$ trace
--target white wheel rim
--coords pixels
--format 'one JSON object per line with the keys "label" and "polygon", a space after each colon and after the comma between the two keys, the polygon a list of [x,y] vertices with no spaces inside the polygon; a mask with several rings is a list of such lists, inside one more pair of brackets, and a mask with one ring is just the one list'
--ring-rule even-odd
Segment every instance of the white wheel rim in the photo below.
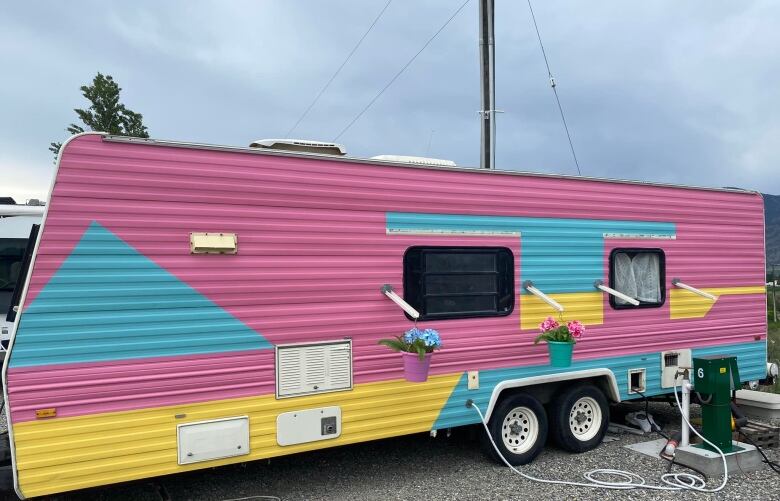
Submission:
{"label": "white wheel rim", "polygon": [[501,433],[504,446],[513,454],[521,454],[531,449],[538,439],[539,431],[539,424],[536,414],[527,407],[517,407],[509,411],[503,420]]}
{"label": "white wheel rim", "polygon": [[594,398],[588,397],[582,397],[575,402],[570,411],[569,420],[570,431],[576,439],[583,441],[587,441],[595,437],[598,433],[601,427],[602,421],[602,413],[601,408]]}

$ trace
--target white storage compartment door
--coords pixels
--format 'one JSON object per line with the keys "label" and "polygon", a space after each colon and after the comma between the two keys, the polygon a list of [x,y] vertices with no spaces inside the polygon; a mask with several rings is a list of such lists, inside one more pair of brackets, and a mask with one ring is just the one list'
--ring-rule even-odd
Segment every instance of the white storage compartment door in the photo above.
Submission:
{"label": "white storage compartment door", "polygon": [[281,446],[286,446],[337,438],[341,435],[341,409],[337,406],[294,411],[283,413],[277,416],[277,443]]}
{"label": "white storage compartment door", "polygon": [[250,450],[249,441],[249,420],[247,416],[182,424],[177,426],[178,438],[178,463],[183,465],[198,462],[249,454]]}

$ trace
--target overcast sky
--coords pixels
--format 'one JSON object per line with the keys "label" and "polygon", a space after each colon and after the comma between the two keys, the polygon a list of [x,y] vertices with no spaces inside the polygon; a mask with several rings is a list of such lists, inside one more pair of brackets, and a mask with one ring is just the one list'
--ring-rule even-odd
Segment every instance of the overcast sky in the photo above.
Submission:
{"label": "overcast sky", "polygon": [[[7,2],[0,11],[0,194],[19,198],[46,197],[54,167],[47,144],[67,138],[64,128],[76,118],[72,108],[87,106],[78,89],[99,71],[113,76],[121,86],[123,103],[142,114],[153,138],[244,146],[258,138],[283,137],[388,0],[267,0],[265,1]],[[535,0],[534,7],[584,175],[714,186],[736,186],[780,194],[780,56],[780,3],[771,1],[655,1],[651,2]],[[478,0],[473,0],[355,125],[340,138],[350,155],[405,154],[449,158],[466,167],[479,164]],[[576,173],[525,1],[496,0],[497,108],[505,111],[497,120],[497,168],[570,174]],[[459,0],[394,0],[354,56],[295,133],[294,137],[331,141],[463,2]]]}

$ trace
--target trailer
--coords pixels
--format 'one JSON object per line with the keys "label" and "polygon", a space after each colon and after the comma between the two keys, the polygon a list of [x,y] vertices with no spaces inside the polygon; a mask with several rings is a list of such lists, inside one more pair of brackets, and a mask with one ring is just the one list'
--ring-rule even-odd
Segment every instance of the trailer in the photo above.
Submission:
{"label": "trailer", "polygon": [[[608,423],[609,403],[672,393],[677,369],[690,365],[691,356],[735,354],[742,383],[763,379],[767,371],[763,200],[756,192],[408,163],[264,149],[215,146],[87,133],[72,137],[63,147],[2,373],[15,491],[24,498],[477,423],[473,403],[489,418],[491,432],[506,458],[517,465],[533,460],[549,436],[572,453],[597,448]],[[406,331],[415,321],[384,293],[392,291],[419,314],[418,326],[438,329],[444,347],[434,354],[427,382],[405,381],[400,356],[377,342]],[[532,343],[547,316],[583,322],[588,332],[576,345],[570,367],[551,367],[546,346]]]}

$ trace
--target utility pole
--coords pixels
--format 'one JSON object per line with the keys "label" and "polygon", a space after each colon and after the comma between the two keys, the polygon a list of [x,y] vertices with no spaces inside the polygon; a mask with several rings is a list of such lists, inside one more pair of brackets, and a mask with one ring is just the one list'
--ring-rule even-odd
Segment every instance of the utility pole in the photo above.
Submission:
{"label": "utility pole", "polygon": [[482,108],[480,112],[481,138],[480,167],[486,169],[495,169],[495,75],[494,12],[494,0],[479,0],[480,46],[480,60]]}

